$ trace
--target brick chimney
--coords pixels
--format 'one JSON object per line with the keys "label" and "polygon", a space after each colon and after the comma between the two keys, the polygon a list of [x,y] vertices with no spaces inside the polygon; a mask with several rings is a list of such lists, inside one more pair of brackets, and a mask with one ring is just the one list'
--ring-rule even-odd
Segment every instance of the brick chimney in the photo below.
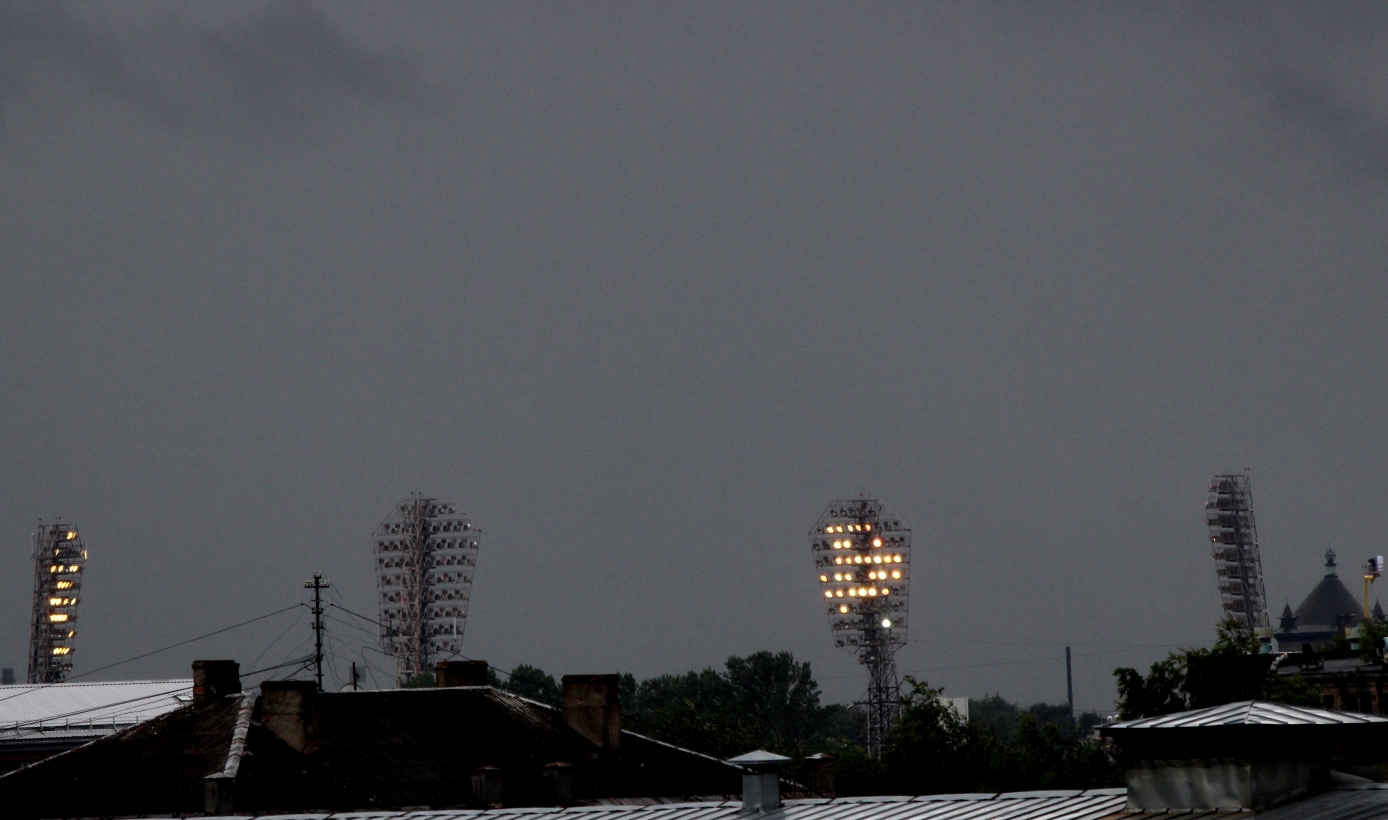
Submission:
{"label": "brick chimney", "polygon": [[602,749],[616,749],[620,747],[621,735],[621,717],[618,693],[619,677],[616,673],[596,675],[563,675],[563,716],[566,723],[580,734]]}
{"label": "brick chimney", "polygon": [[485,660],[468,660],[466,661],[446,661],[437,663],[435,669],[436,686],[441,688],[450,687],[473,686],[489,686],[489,666]]}
{"label": "brick chimney", "polygon": [[831,754],[820,753],[807,757],[810,790],[819,797],[832,799],[836,796],[835,785],[835,756]]}
{"label": "brick chimney", "polygon": [[319,729],[315,698],[318,689],[313,681],[266,681],[261,684],[260,722],[276,736],[298,752],[313,753],[318,750]]}
{"label": "brick chimney", "polygon": [[193,705],[200,705],[242,691],[239,674],[239,664],[231,660],[197,660],[192,663],[193,681]]}

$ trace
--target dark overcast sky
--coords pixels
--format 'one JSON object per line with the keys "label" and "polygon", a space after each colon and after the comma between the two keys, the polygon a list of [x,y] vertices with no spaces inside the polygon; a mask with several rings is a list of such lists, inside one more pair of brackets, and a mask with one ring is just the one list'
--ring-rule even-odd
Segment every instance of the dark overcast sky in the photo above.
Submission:
{"label": "dark overcast sky", "polygon": [[[812,660],[829,699],[851,700],[864,683],[851,657],[833,652],[804,535],[831,498],[874,493],[915,528],[911,639],[898,664],[959,696],[996,692],[1021,701],[1064,699],[1063,643],[1075,643],[1078,705],[1109,708],[1114,665],[1151,663],[1162,644],[1208,640],[1220,611],[1201,510],[1210,473],[1251,469],[1273,608],[1308,592],[1328,543],[1352,566],[1386,547],[1388,284],[1388,5],[1362,4],[699,3],[415,4],[14,3],[0,5],[0,457],[0,660],[23,671],[31,577],[28,536],[39,516],[77,521],[91,550],[76,653],[77,673],[305,599],[301,581],[321,568],[344,607],[375,613],[369,532],[410,491],[453,497],[485,533],[465,651],[507,668],[528,661],[553,672],[677,672],[765,648]],[[274,663],[309,637],[289,615],[95,676],[178,676],[196,656]],[[363,637],[334,622],[339,676]]]}

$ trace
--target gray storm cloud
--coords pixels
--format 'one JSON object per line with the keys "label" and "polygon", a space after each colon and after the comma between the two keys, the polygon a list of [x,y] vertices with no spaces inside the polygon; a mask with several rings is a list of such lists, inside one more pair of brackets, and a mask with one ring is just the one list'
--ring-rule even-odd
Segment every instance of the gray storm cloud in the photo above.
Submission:
{"label": "gray storm cloud", "polygon": [[417,62],[408,56],[363,45],[323,15],[314,5],[300,0],[262,5],[214,25],[196,24],[173,8],[166,8],[137,29],[115,22],[92,8],[80,14],[67,4],[3,0],[0,13],[0,105],[33,88],[42,77],[53,74],[75,77],[88,86],[110,95],[167,124],[183,125],[243,119],[261,127],[303,126],[309,118],[359,103],[396,105],[421,100],[429,86]]}
{"label": "gray storm cloud", "polygon": [[1388,55],[1388,3],[1352,3],[1330,4],[1276,2],[1249,4],[1208,3],[1184,7],[1193,31],[1219,36],[1235,60],[1250,92],[1262,102],[1270,116],[1308,138],[1308,144],[1330,152],[1346,170],[1388,179]]}

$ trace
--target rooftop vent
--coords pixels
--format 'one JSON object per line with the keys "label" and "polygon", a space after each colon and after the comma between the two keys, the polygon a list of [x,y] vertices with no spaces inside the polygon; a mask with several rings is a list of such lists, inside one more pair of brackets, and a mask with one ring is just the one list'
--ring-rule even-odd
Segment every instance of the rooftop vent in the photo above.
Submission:
{"label": "rooftop vent", "polygon": [[1114,741],[1120,750],[1119,760],[1126,770],[1129,809],[1151,811],[1229,808],[1262,809],[1330,788],[1332,770],[1380,781],[1388,780],[1381,751],[1388,742],[1388,717],[1251,701],[1244,701],[1204,709],[1117,723],[1101,728],[1101,735]]}

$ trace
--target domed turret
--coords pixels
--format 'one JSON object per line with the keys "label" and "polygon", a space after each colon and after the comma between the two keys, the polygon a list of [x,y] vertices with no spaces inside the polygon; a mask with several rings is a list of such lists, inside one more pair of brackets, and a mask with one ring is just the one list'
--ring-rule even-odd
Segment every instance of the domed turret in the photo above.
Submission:
{"label": "domed turret", "polygon": [[1282,618],[1282,624],[1276,637],[1282,646],[1298,646],[1304,643],[1319,644],[1327,643],[1344,634],[1346,629],[1356,627],[1362,619],[1362,605],[1338,578],[1335,552],[1329,548],[1325,554],[1325,576],[1295,610],[1289,623],[1285,609]]}

